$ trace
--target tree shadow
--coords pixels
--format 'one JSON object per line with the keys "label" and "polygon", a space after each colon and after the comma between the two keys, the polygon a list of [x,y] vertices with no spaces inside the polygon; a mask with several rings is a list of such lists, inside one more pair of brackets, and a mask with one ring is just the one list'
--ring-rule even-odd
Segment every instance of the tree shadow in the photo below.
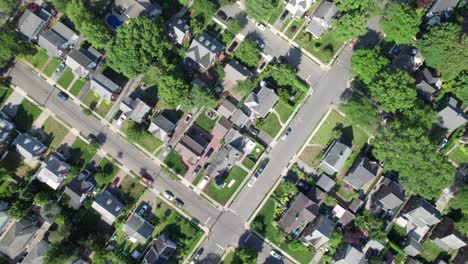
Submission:
{"label": "tree shadow", "polygon": [[374,46],[379,42],[382,37],[382,35],[378,32],[374,30],[370,29],[368,29],[367,33],[364,35],[359,37],[357,42],[354,46],[354,50],[356,50],[362,48],[369,48]]}
{"label": "tree shadow", "polygon": [[301,64],[303,55],[301,51],[296,48],[290,48],[286,54],[285,57],[286,61],[285,62],[290,65],[297,69],[300,64]]}
{"label": "tree shadow", "polygon": [[[17,107],[16,114],[13,120],[18,130],[24,133],[30,130],[34,121],[34,116],[27,111],[21,103]],[[7,109],[8,109],[12,106],[6,105]]]}

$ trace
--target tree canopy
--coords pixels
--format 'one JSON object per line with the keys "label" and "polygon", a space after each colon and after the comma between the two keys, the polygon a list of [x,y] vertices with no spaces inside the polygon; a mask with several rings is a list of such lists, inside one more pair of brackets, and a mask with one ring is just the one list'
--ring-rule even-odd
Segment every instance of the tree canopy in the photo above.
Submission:
{"label": "tree canopy", "polygon": [[278,86],[291,86],[297,78],[296,75],[296,71],[291,65],[287,64],[280,64],[274,66],[270,68],[270,72],[271,76]]}
{"label": "tree canopy", "polygon": [[369,133],[373,134],[378,124],[378,116],[377,109],[370,102],[363,98],[357,95],[351,97],[346,104],[342,105],[341,109],[352,122],[357,125],[363,128],[368,130]]}
{"label": "tree canopy", "polygon": [[415,9],[406,4],[391,3],[386,6],[381,25],[386,35],[387,39],[394,41],[398,44],[411,43],[413,37],[415,37],[419,30],[419,25],[421,21],[421,18],[418,14]]}
{"label": "tree canopy", "polygon": [[128,77],[133,77],[145,72],[151,65],[160,66],[168,66],[166,57],[171,49],[171,45],[167,39],[162,21],[158,19],[151,19],[147,17],[140,17],[130,20],[130,22],[118,28],[116,38],[110,44],[108,48],[108,62],[112,68]]}
{"label": "tree canopy", "polygon": [[462,186],[456,191],[454,196],[450,203],[450,206],[455,209],[461,209],[464,214],[468,215],[468,186]]}
{"label": "tree canopy", "polygon": [[364,14],[360,14],[356,12],[348,13],[339,18],[335,25],[336,27],[335,32],[337,37],[343,41],[346,41],[366,34],[367,30],[367,19]]}
{"label": "tree canopy", "polygon": [[456,94],[456,97],[462,100],[465,104],[468,103],[468,70],[460,72],[454,79],[453,79],[444,84],[444,88],[447,88],[447,90],[451,91]]}
{"label": "tree canopy", "polygon": [[384,241],[386,238],[386,233],[383,229],[383,222],[379,219],[366,210],[364,213],[359,215],[354,219],[354,223],[356,227],[357,228],[361,230],[365,230],[370,238],[379,241]]}
{"label": "tree canopy", "polygon": [[194,85],[191,90],[190,93],[190,101],[191,105],[198,107],[213,108],[217,106],[216,96],[214,93],[213,89],[210,88],[212,87],[199,87],[198,85]]}
{"label": "tree canopy", "polygon": [[353,10],[365,10],[369,8],[370,6],[374,4],[375,0],[338,0],[337,2],[336,0],[337,9],[340,11],[345,12]]}
{"label": "tree canopy", "polygon": [[183,104],[187,102],[189,95],[189,86],[181,79],[169,75],[161,77],[158,83],[158,94],[160,99],[162,100],[166,107],[170,108],[174,108],[181,104]]}
{"label": "tree canopy", "polygon": [[27,50],[28,45],[24,42],[20,40],[16,32],[12,30],[2,30],[0,33],[0,68],[4,67],[14,56]]}
{"label": "tree canopy", "polygon": [[234,55],[240,62],[246,66],[251,67],[255,67],[259,61],[260,59],[259,49],[254,41],[250,39],[247,39],[242,42],[234,53]]}
{"label": "tree canopy", "polygon": [[9,13],[13,11],[18,5],[18,1],[16,0],[1,0],[0,3],[0,11],[4,12],[5,13]]}
{"label": "tree canopy", "polygon": [[247,264],[256,264],[257,262],[257,257],[258,253],[255,251],[250,249],[244,248],[240,248],[236,250],[234,254],[234,260],[238,262],[238,263]]}
{"label": "tree canopy", "polygon": [[378,74],[373,82],[369,86],[372,96],[380,105],[381,110],[388,112],[398,112],[412,107],[416,98],[415,79],[405,72],[400,70],[392,70],[386,70]]}
{"label": "tree canopy", "polygon": [[433,27],[418,40],[418,46],[424,57],[427,65],[436,69],[442,76],[446,80],[454,79],[460,72],[468,70],[468,65],[467,61],[468,55],[468,37],[464,34],[460,25],[445,22]]}
{"label": "tree canopy", "polygon": [[390,64],[390,61],[385,57],[381,55],[379,48],[375,48],[371,49],[359,49],[354,52],[352,56],[351,63],[352,67],[358,78],[366,84],[369,84],[378,73],[386,66]]}
{"label": "tree canopy", "polygon": [[216,10],[216,8],[214,4],[209,0],[196,0],[198,1],[194,1],[192,7],[197,15],[200,14],[208,18],[210,18],[215,14]]}
{"label": "tree canopy", "polygon": [[247,14],[260,21],[264,20],[268,20],[274,11],[278,6],[279,4],[279,0],[246,0],[245,2]]}

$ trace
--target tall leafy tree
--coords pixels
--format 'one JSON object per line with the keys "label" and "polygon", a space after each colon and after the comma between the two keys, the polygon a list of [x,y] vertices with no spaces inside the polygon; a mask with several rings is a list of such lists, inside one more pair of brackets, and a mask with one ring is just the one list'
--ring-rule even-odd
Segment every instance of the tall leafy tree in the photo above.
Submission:
{"label": "tall leafy tree", "polygon": [[468,215],[463,215],[459,221],[455,223],[455,226],[457,230],[465,234],[466,235],[468,235]]}
{"label": "tall leafy tree", "polygon": [[209,108],[214,108],[217,104],[216,100],[216,96],[213,91],[210,87],[199,87],[198,85],[194,85],[191,90],[190,93],[190,102],[193,106]]}
{"label": "tall leafy tree", "polygon": [[287,64],[280,64],[274,66],[270,68],[270,72],[271,76],[274,80],[278,86],[291,86],[296,79],[297,79],[296,75],[296,71],[291,65]]}
{"label": "tall leafy tree", "polygon": [[0,11],[5,13],[9,13],[13,11],[18,5],[18,1],[16,0],[1,0],[0,3]]}
{"label": "tall leafy tree", "polygon": [[335,32],[338,38],[344,41],[364,35],[367,31],[367,20],[366,15],[355,12],[351,13],[348,13],[339,18],[335,24],[336,28]]}
{"label": "tall leafy tree", "polygon": [[16,32],[12,30],[2,30],[0,33],[0,68],[4,67],[14,56],[20,53],[27,51],[28,45],[24,42],[20,40]]}
{"label": "tall leafy tree", "polygon": [[413,37],[415,37],[419,30],[419,25],[421,21],[421,18],[418,14],[415,9],[406,4],[391,3],[386,6],[381,25],[386,35],[387,39],[394,41],[398,44],[410,43]]}
{"label": "tall leafy tree", "polygon": [[179,105],[187,103],[189,95],[189,89],[187,84],[181,79],[171,76],[162,76],[158,83],[158,89],[159,97],[168,108],[174,108]]}
{"label": "tall leafy tree", "polygon": [[274,11],[278,6],[280,1],[276,0],[246,0],[245,2],[247,14],[260,21],[264,20],[268,20]]}
{"label": "tall leafy tree", "polygon": [[336,0],[337,9],[340,11],[345,12],[355,10],[365,10],[367,9],[375,3],[375,0],[338,0],[337,2]]}
{"label": "tall leafy tree", "polygon": [[133,19],[128,23],[118,28],[116,37],[111,43],[108,48],[108,61],[112,68],[128,77],[134,77],[147,71],[150,65],[155,65],[160,67],[168,65],[166,57],[171,50],[171,46],[164,32],[164,25],[160,19],[151,19],[147,17],[141,17]]}
{"label": "tall leafy tree", "polygon": [[468,103],[468,70],[460,72],[454,79],[453,79],[447,82],[444,86],[444,88],[446,88],[450,91],[454,92],[458,98],[462,100],[464,103]]}
{"label": "tall leafy tree", "polygon": [[209,0],[196,0],[195,2],[194,0],[192,7],[194,10],[196,14],[202,14],[206,17],[210,18],[215,14],[216,10],[216,8],[214,4]]}
{"label": "tall leafy tree", "polygon": [[238,263],[249,264],[253,264],[257,263],[257,259],[258,253],[255,251],[250,249],[244,248],[240,248],[235,251],[234,258],[236,260],[240,262]]}
{"label": "tall leafy tree", "polygon": [[254,41],[250,39],[245,39],[239,46],[234,53],[234,55],[240,62],[246,66],[251,67],[255,67],[258,62],[259,62],[260,58],[259,49]]}
{"label": "tall leafy tree", "polygon": [[461,25],[445,22],[433,27],[418,40],[418,46],[422,53],[425,59],[425,63],[429,66],[435,68],[442,76],[446,80],[454,79],[460,72],[468,70],[468,63],[466,58],[468,58],[468,38],[466,34],[464,34]]}
{"label": "tall leafy tree", "polygon": [[390,64],[390,61],[385,57],[381,55],[379,47],[372,49],[359,49],[353,53],[351,61],[352,67],[358,78],[364,82],[365,84],[369,84],[378,73],[386,66]]}
{"label": "tall leafy tree", "polygon": [[365,129],[370,133],[373,134],[378,124],[378,116],[377,109],[370,102],[363,98],[357,95],[350,98],[346,104],[342,105],[342,110],[353,123]]}
{"label": "tall leafy tree", "polygon": [[461,209],[464,214],[467,215],[468,215],[468,186],[463,186],[456,191],[454,196],[450,203],[450,206],[455,209]]}

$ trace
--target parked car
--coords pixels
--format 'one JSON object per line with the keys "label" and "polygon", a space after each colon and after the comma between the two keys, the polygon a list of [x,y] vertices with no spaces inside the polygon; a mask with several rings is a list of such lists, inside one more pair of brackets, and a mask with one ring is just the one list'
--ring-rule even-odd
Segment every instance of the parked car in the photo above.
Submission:
{"label": "parked car", "polygon": [[201,170],[201,166],[199,165],[193,170],[192,175],[192,176],[196,176],[200,171]]}
{"label": "parked car", "polygon": [[212,148],[210,148],[205,155],[205,158],[208,159],[210,158],[214,151],[214,149]]}
{"label": "parked car", "polygon": [[58,67],[56,70],[56,73],[60,73],[65,69],[66,65],[63,61]]}
{"label": "parked car", "polygon": [[163,159],[164,158],[169,154],[172,149],[172,148],[171,146],[167,146],[164,150],[162,154]]}
{"label": "parked car", "polygon": [[59,91],[57,95],[59,99],[61,99],[63,101],[67,101],[69,99],[69,95],[62,91]]}
{"label": "parked car", "polygon": [[443,138],[439,145],[439,148],[442,149],[447,145],[448,141],[445,137],[444,140]]}
{"label": "parked car", "polygon": [[180,207],[180,208],[184,207],[184,203],[180,198],[176,198],[175,201],[176,206]]}
{"label": "parked car", "polygon": [[289,11],[285,10],[280,17],[280,20],[284,20],[287,16],[289,13]]}
{"label": "parked car", "polygon": [[239,44],[239,42],[235,41],[234,40],[230,46],[229,45],[228,52],[231,53],[236,49],[236,48]]}
{"label": "parked car", "polygon": [[224,11],[220,10],[215,14],[222,20],[225,21],[228,19],[228,16]]}
{"label": "parked car", "polygon": [[264,24],[260,23],[257,22],[256,25],[260,30],[264,31],[266,28],[266,26]]}
{"label": "parked car", "polygon": [[270,255],[275,258],[279,260],[283,259],[282,258],[281,254],[277,251],[273,249],[270,251]]}
{"label": "parked car", "polygon": [[248,183],[248,187],[253,187],[253,186],[255,183],[257,179],[258,178],[254,176],[252,177],[251,178]]}
{"label": "parked car", "polygon": [[263,63],[261,64],[257,70],[258,73],[261,73],[265,68],[268,64],[268,63],[267,61],[263,61]]}
{"label": "parked car", "polygon": [[163,194],[164,197],[170,201],[173,201],[174,199],[174,195],[169,191],[165,191]]}
{"label": "parked car", "polygon": [[192,115],[190,112],[185,119],[185,123],[188,123],[192,117]]}
{"label": "parked car", "polygon": [[196,254],[193,259],[196,260],[198,260],[203,252],[204,250],[204,248],[200,248]]}
{"label": "parked car", "polygon": [[142,175],[141,176],[141,181],[149,185],[152,185],[154,181],[153,180],[150,176],[144,174]]}
{"label": "parked car", "polygon": [[263,50],[265,48],[265,44],[262,39],[259,38],[255,38],[254,41],[261,50]]}
{"label": "parked car", "polygon": [[285,132],[282,137],[282,140],[286,140],[289,135],[291,132],[291,128],[288,128]]}
{"label": "parked car", "polygon": [[119,182],[120,178],[119,180],[119,177],[116,177],[112,182],[110,185],[111,190],[112,189],[116,187]]}
{"label": "parked car", "polygon": [[143,214],[147,211],[148,207],[148,206],[147,204],[143,204],[143,205],[138,212],[138,215],[143,216]]}
{"label": "parked car", "polygon": [[116,123],[116,124],[119,128],[127,118],[127,116],[123,113],[122,113]]}

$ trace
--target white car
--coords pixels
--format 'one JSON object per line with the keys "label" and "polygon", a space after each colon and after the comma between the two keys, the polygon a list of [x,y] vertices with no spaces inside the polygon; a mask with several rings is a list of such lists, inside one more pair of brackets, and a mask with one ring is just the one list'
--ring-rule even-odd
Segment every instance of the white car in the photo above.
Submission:
{"label": "white car", "polygon": [[143,215],[146,211],[148,209],[148,205],[144,204],[138,212],[138,215],[143,216]]}
{"label": "white car", "polygon": [[165,191],[163,194],[163,195],[167,200],[172,201],[174,200],[174,195],[169,191]]}
{"label": "white car", "polygon": [[248,187],[252,187],[255,183],[257,179],[256,177],[252,177],[249,181],[248,183]]}
{"label": "white car", "polygon": [[260,30],[264,31],[266,28],[266,26],[264,24],[260,23],[257,22],[256,25]]}
{"label": "white car", "polygon": [[126,115],[122,113],[116,123],[116,124],[119,128],[127,118],[127,117]]}
{"label": "white car", "polygon": [[270,255],[275,258],[279,260],[283,259],[282,258],[281,254],[275,250],[273,248],[270,252]]}

